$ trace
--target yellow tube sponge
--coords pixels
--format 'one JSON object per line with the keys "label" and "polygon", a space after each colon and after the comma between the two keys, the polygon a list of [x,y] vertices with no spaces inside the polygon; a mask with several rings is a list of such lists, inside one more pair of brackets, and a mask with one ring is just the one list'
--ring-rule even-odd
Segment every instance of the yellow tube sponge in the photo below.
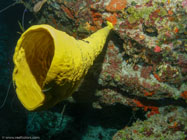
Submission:
{"label": "yellow tube sponge", "polygon": [[48,25],[36,25],[31,27],[26,31],[22,35],[18,41],[13,58],[14,63],[13,80],[16,87],[16,92],[19,99],[25,108],[30,111],[46,109],[52,107],[64,99],[72,95],[72,94],[86,74],[88,70],[92,65],[95,58],[99,55],[102,50],[105,43],[108,35],[113,26],[112,24],[108,22],[108,26],[104,27],[105,28],[99,30],[87,38],[82,40],[77,40],[64,32],[57,30],[52,27]]}

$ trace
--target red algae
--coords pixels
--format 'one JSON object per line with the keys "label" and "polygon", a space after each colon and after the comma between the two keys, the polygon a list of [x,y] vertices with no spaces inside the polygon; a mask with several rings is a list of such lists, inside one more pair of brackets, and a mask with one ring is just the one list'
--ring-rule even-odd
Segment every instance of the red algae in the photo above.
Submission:
{"label": "red algae", "polygon": [[148,111],[149,108],[151,110],[147,115],[148,118],[152,116],[153,115],[161,113],[159,112],[159,108],[154,106],[148,106],[144,105],[139,101],[134,99],[133,102],[138,106],[136,107],[140,107],[144,109],[144,111]]}
{"label": "red algae", "polygon": [[185,91],[181,93],[181,97],[184,97],[182,98],[187,99],[187,91]]}
{"label": "red algae", "polygon": [[155,73],[153,74],[156,79],[160,82],[162,81],[160,77]]}
{"label": "red algae", "polygon": [[110,21],[114,26],[117,22],[117,14],[115,12],[114,14],[106,18],[107,21]]}
{"label": "red algae", "polygon": [[150,78],[150,74],[152,70],[152,66],[145,66],[147,67],[143,67],[141,70],[141,77],[146,78],[144,79],[149,79]]}
{"label": "red algae", "polygon": [[155,52],[157,53],[161,51],[161,47],[156,45],[154,49],[154,53]]}
{"label": "red algae", "polygon": [[110,12],[113,12],[121,10],[125,8],[126,8],[126,4],[127,4],[126,0],[111,0],[111,1],[107,7],[106,5],[106,10]]}
{"label": "red algae", "polygon": [[71,13],[73,12],[69,10],[71,9],[69,9],[63,5],[61,5],[61,9],[66,13],[69,18],[74,19],[74,15],[73,17],[74,13]]}
{"label": "red algae", "polygon": [[[101,26],[103,22],[102,15],[101,14],[97,12],[91,11],[91,12],[93,23],[96,27],[94,30],[97,28],[97,29],[101,28]],[[93,31],[92,28],[91,30]]]}
{"label": "red algae", "polygon": [[144,91],[144,96],[151,96],[155,93],[153,92]]}

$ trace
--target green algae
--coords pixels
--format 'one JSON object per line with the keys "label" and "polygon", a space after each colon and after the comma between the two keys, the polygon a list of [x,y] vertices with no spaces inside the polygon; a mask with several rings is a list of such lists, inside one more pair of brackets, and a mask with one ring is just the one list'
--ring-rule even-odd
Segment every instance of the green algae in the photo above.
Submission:
{"label": "green algae", "polygon": [[130,6],[127,10],[127,11],[129,14],[128,19],[129,23],[133,24],[134,23],[143,18],[144,20],[148,20],[149,19],[149,15],[153,12],[154,8],[152,7],[146,7],[137,9],[136,7],[132,6],[131,8]]}

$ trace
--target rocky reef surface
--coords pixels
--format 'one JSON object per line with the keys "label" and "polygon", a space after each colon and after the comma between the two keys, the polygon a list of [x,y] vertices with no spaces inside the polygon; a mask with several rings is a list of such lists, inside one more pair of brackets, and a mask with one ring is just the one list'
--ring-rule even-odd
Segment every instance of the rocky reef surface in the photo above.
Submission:
{"label": "rocky reef surface", "polygon": [[106,21],[113,22],[114,28],[102,53],[97,59],[79,88],[67,102],[90,103],[94,109],[101,109],[106,106],[113,106],[119,104],[131,107],[135,111],[140,109],[146,112],[146,118],[144,121],[138,120],[132,125],[121,130],[114,135],[112,139],[137,140],[155,139],[182,140],[187,139],[186,135],[187,131],[186,112],[187,102],[187,10],[187,0],[181,0],[130,0],[43,0],[24,0],[19,2],[23,4],[27,10],[34,14],[34,18],[28,22],[30,25],[39,24],[49,24],[59,30],[64,31],[77,39],[82,39],[106,25]]}

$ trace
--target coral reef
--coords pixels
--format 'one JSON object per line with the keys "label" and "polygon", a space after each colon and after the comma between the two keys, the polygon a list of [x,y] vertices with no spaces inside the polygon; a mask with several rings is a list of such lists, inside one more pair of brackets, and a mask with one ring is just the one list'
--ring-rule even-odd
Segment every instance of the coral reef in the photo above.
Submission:
{"label": "coral reef", "polygon": [[[122,0],[68,0],[48,0],[38,12],[34,13],[33,8],[40,0],[33,0],[28,2],[24,2],[25,7],[35,15],[35,19],[30,21],[31,25],[36,24],[47,23],[60,30],[64,31],[78,39],[81,39],[102,28],[107,20],[113,23],[114,27],[113,34],[110,36],[109,41],[103,52],[95,62],[93,67],[91,68],[79,89],[73,96],[74,100],[78,102],[91,102],[94,108],[101,108],[105,105],[115,105],[118,103],[129,106],[135,109],[140,108],[146,112],[147,120],[135,122],[131,127],[127,127],[117,133],[112,139],[118,139],[143,139],[147,136],[153,137],[157,137],[161,139],[169,139],[174,135],[176,139],[185,139],[186,123],[184,119],[186,113],[183,108],[187,106],[187,43],[187,19],[186,15],[187,11],[187,7],[186,0],[143,0]],[[171,122],[167,123],[168,118],[172,118]],[[169,110],[167,111],[160,111],[162,110]],[[162,127],[158,126],[162,124]]]}
{"label": "coral reef", "polygon": [[[133,137],[133,140],[147,140],[151,139],[168,140],[176,140],[180,139],[181,140],[185,140],[186,136],[186,129],[187,131],[186,124],[187,122],[185,118],[186,118],[186,113],[187,113],[185,109],[180,107],[178,108],[170,106],[166,106],[168,107],[161,107],[160,110],[161,114],[154,115],[154,116],[145,121],[141,121],[139,120],[134,123],[133,124],[131,127],[126,127],[123,129],[119,131],[113,136],[113,140],[120,140],[122,139],[127,140],[131,140]],[[172,112],[169,111],[172,110]],[[162,118],[164,119],[159,119]]]}
{"label": "coral reef", "polygon": [[[121,44],[117,43],[113,43],[114,49],[107,52],[105,58],[114,59],[118,58],[122,60],[114,65],[110,61],[114,60],[104,61],[100,81],[106,82],[107,77],[102,74],[108,74],[109,77],[111,72],[118,77],[116,85],[122,84],[123,90],[127,91],[130,89],[134,90],[131,94],[140,96],[144,96],[144,92],[154,92],[152,98],[156,99],[165,97],[177,99],[181,97],[181,93],[187,90],[186,83],[186,46],[186,26],[185,21],[187,20],[185,16],[186,10],[185,3],[181,0],[176,2],[174,1],[130,1],[130,0],[121,2],[117,0],[105,1],[99,0],[101,1],[65,1],[60,0],[56,1],[47,1],[43,8],[36,16],[37,20],[32,24],[48,23],[59,29],[65,31],[79,39],[87,36],[91,33],[101,28],[102,24],[107,20],[111,21],[115,26],[115,36],[119,35],[120,39],[115,38],[115,42],[119,40],[123,42]],[[33,6],[39,1],[35,0],[29,5],[25,4],[30,11],[33,11]],[[133,87],[136,81],[136,88]],[[115,80],[112,76],[111,80]],[[128,88],[124,85],[128,84]],[[116,70],[117,67],[120,71]]]}

